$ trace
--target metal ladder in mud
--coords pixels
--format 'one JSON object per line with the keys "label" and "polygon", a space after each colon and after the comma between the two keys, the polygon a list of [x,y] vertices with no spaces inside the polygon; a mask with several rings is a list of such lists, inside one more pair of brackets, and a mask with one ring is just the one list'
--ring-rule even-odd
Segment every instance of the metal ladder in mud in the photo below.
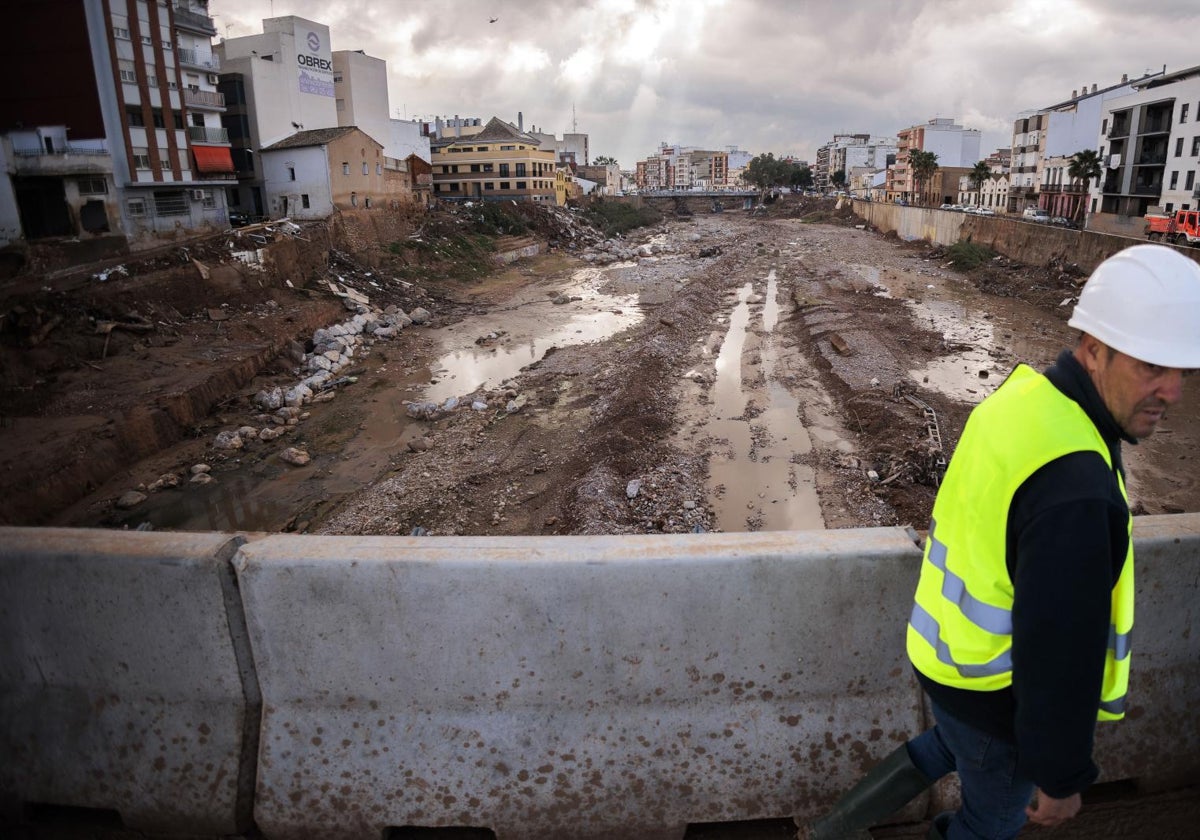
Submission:
{"label": "metal ladder in mud", "polygon": [[921,399],[907,392],[903,382],[897,382],[893,389],[893,396],[898,397],[903,397],[921,411],[926,420],[926,428],[931,443],[938,455],[934,463],[937,470],[935,477],[935,482],[940,485],[940,476],[945,472],[947,465],[937,416],[935,410]]}

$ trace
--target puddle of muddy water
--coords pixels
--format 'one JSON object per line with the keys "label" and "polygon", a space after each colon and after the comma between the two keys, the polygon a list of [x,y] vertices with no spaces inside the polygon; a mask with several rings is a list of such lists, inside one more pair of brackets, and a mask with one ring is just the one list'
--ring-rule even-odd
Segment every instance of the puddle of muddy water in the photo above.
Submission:
{"label": "puddle of muddy water", "polygon": [[[105,525],[134,528],[146,522],[157,530],[218,530],[279,531],[293,518],[310,519],[324,504],[366,486],[387,470],[391,458],[422,432],[423,426],[407,417],[404,404],[414,401],[442,401],[496,386],[520,373],[520,369],[542,358],[550,348],[601,341],[639,322],[643,317],[636,294],[605,294],[599,290],[610,270],[630,266],[617,264],[601,268],[589,267],[576,271],[566,279],[538,285],[519,294],[510,304],[445,328],[426,330],[425,335],[437,356],[428,366],[404,367],[401,351],[383,343],[364,356],[358,384],[343,390],[332,404],[313,409],[314,415],[338,412],[351,427],[338,432],[323,431],[316,417],[299,427],[294,437],[310,444],[311,464],[301,469],[289,468],[273,458],[215,472],[216,482],[153,494],[137,509],[109,514]],[[566,304],[552,304],[549,292],[582,298]],[[497,343],[481,347],[474,339],[496,333]],[[333,451],[323,452],[310,443],[315,435]]]}
{"label": "puddle of muddy water", "polygon": [[[718,527],[723,531],[824,529],[812,468],[796,461],[813,448],[810,437],[799,420],[799,401],[777,377],[778,352],[773,331],[779,320],[778,285],[774,268],[767,277],[765,297],[755,319],[751,306],[753,284],[748,283],[739,289],[715,363],[715,381],[710,391],[711,411],[703,433],[714,442],[708,488]],[[743,376],[743,360],[757,351],[760,360],[755,378],[746,382]]]}

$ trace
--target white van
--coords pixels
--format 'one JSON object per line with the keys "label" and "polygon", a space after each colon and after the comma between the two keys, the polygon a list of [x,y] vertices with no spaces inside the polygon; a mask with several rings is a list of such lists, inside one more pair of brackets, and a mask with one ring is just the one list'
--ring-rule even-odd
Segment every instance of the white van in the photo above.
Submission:
{"label": "white van", "polygon": [[1038,207],[1028,207],[1023,212],[1023,218],[1029,220],[1041,223],[1047,223],[1050,217],[1047,211]]}

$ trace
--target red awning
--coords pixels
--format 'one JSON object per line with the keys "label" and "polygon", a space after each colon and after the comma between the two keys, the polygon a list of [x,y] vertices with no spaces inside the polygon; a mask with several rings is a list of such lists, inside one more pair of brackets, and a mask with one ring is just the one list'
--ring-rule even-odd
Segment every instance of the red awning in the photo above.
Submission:
{"label": "red awning", "polygon": [[226,173],[233,175],[236,171],[232,161],[230,146],[206,146],[194,145],[192,149],[196,165],[196,170],[200,173]]}

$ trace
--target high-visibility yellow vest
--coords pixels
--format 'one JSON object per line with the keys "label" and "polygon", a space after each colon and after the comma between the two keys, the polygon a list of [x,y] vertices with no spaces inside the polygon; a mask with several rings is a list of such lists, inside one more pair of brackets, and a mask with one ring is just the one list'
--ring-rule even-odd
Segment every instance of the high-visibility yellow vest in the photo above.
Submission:
{"label": "high-visibility yellow vest", "polygon": [[[1012,685],[1012,625],[1013,585],[1007,569],[1005,551],[1009,508],[1015,492],[1036,470],[1055,459],[1076,451],[1097,451],[1112,469],[1108,447],[1082,408],[1036,371],[1021,364],[1001,387],[972,411],[937,497],[906,639],[909,658],[920,672],[936,682],[956,688],[989,692]],[[1128,681],[1134,608],[1134,571],[1131,515],[1128,548],[1123,569],[1112,593],[1109,641],[1098,713],[1100,721],[1123,718]],[[1118,483],[1128,505],[1126,488],[1118,472]]]}

